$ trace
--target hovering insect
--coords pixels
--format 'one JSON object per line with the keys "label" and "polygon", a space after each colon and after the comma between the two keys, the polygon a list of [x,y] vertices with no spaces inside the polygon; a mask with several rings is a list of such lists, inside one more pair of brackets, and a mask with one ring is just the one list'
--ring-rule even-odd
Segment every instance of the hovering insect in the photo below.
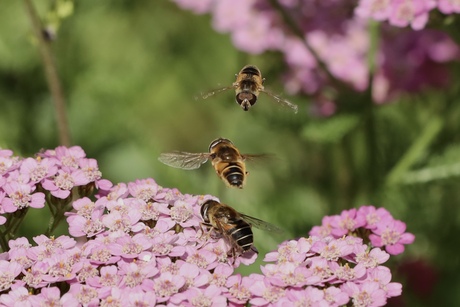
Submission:
{"label": "hovering insect", "polygon": [[282,106],[292,108],[296,114],[298,110],[298,106],[266,90],[265,89],[263,84],[265,79],[263,78],[260,70],[256,66],[250,65],[245,65],[236,76],[236,81],[230,86],[224,87],[201,95],[203,100],[227,90],[233,89],[237,92],[235,98],[237,103],[241,106],[244,111],[248,111],[257,101],[260,92],[263,92],[271,97]]}
{"label": "hovering insect", "polygon": [[246,170],[245,161],[270,156],[266,154],[241,154],[237,148],[233,144],[229,139],[219,138],[210,143],[209,153],[193,153],[178,151],[160,154],[159,161],[169,166],[189,170],[197,169],[199,167],[210,159],[213,166],[218,176],[225,182],[227,186],[232,187],[243,188],[248,174]]}
{"label": "hovering insect", "polygon": [[204,221],[203,225],[212,229],[221,235],[231,244],[232,248],[231,252],[233,257],[243,254],[251,249],[255,252],[258,252],[253,245],[253,233],[251,227],[253,226],[259,229],[275,233],[282,233],[281,229],[269,223],[253,217],[240,213],[228,205],[212,200],[208,200],[202,204],[200,212]]}

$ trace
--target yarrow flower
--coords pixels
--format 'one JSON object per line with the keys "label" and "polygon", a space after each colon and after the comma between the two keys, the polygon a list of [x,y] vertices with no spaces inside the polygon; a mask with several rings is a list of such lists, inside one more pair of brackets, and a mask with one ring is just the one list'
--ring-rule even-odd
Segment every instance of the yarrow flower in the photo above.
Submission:
{"label": "yarrow flower", "polygon": [[[187,306],[240,306],[248,304],[255,306],[302,306],[310,304],[321,306],[341,306],[353,303],[362,306],[382,306],[388,297],[401,295],[401,284],[391,281],[391,270],[383,265],[391,255],[403,252],[404,245],[412,243],[414,236],[405,232],[405,224],[395,220],[386,209],[369,206],[344,211],[339,215],[323,218],[323,225],[312,230],[311,237],[283,242],[278,248],[265,256],[262,274],[240,275],[233,270],[241,264],[253,264],[258,255],[252,251],[239,256],[232,253],[232,243],[217,233],[208,236],[202,228],[201,203],[213,196],[181,194],[178,190],[161,187],[152,178],[114,185],[102,179],[95,160],[87,159],[83,149],[59,147],[40,154],[40,159],[15,159],[10,152],[0,151],[9,162],[1,178],[2,214],[8,218],[14,218],[10,213],[27,207],[41,208],[47,200],[52,212],[62,211],[62,204],[71,206],[64,215],[68,223],[70,236],[54,236],[40,235],[33,238],[33,245],[26,237],[9,241],[0,260],[0,303],[7,306],[21,305],[120,306],[182,305]],[[63,173],[83,178],[80,186],[74,182],[59,192],[48,183]],[[11,199],[18,194],[16,207]]]}
{"label": "yarrow flower", "polygon": [[[324,238],[330,236],[336,238],[340,238],[344,235],[349,235],[356,234],[360,229],[372,232],[367,237],[375,247],[385,247],[386,251],[394,256],[403,252],[405,244],[412,244],[415,238],[413,234],[405,232],[406,228],[405,223],[394,219],[386,209],[382,208],[377,209],[372,206],[363,206],[357,210],[353,209],[343,211],[340,216],[335,216],[324,218],[322,226],[316,226],[310,231],[310,235],[316,236]],[[322,231],[326,226],[330,230],[327,232]]]}

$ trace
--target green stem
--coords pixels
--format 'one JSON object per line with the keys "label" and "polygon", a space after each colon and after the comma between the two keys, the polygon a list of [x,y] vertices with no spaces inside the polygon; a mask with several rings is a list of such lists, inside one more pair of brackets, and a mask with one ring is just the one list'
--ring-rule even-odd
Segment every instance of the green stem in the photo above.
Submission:
{"label": "green stem", "polygon": [[444,124],[442,119],[438,116],[433,116],[424,129],[416,141],[409,148],[404,155],[396,165],[389,173],[386,180],[386,185],[393,185],[398,183],[403,179],[404,175],[419,158],[425,153],[427,148],[433,141],[442,129]]}
{"label": "green stem", "polygon": [[43,34],[43,27],[33,4],[31,0],[24,0],[25,5],[32,24],[32,27],[38,42],[38,46],[44,67],[46,79],[52,96],[56,113],[56,118],[59,134],[60,144],[66,146],[70,146],[71,141],[66,112],[66,105],[63,91],[49,44],[45,40]]}
{"label": "green stem", "polygon": [[0,245],[2,249],[2,252],[4,252],[8,251],[8,247],[9,249],[8,243],[6,237],[6,232],[0,232]]}
{"label": "green stem", "polygon": [[47,230],[45,233],[46,236],[50,236],[57,227],[62,220],[63,220],[65,212],[68,212],[72,210],[72,206],[73,202],[81,197],[79,193],[78,192],[78,187],[74,187],[71,192],[71,197],[73,198],[69,201],[67,201],[60,206],[56,206],[55,214],[51,216],[50,221],[48,224],[49,225]]}

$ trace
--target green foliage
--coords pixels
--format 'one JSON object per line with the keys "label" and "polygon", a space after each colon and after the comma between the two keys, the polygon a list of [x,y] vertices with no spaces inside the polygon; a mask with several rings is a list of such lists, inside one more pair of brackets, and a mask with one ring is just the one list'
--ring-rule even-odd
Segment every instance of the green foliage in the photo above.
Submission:
{"label": "green foliage", "polygon": [[311,142],[315,142],[319,144],[325,143],[336,143],[340,141],[354,128],[359,124],[359,118],[357,115],[347,114],[339,115],[320,121],[309,122],[303,129],[301,134],[307,141]]}

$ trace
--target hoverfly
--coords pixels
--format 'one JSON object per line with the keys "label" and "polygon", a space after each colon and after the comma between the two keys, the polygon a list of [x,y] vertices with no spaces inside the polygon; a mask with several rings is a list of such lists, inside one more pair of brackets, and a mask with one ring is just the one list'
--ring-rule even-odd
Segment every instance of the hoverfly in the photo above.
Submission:
{"label": "hoverfly", "polygon": [[229,139],[219,138],[210,143],[208,153],[193,153],[178,151],[160,154],[159,161],[169,166],[189,170],[197,169],[199,167],[210,159],[213,166],[218,176],[225,182],[227,186],[232,187],[243,188],[248,174],[246,170],[245,161],[248,160],[270,156],[266,154],[241,154],[237,148],[233,144]]}
{"label": "hoverfly", "polygon": [[291,108],[296,114],[298,110],[298,106],[279,96],[275,95],[269,91],[265,90],[263,83],[265,79],[263,78],[260,70],[256,66],[250,65],[245,65],[236,76],[236,81],[230,86],[224,87],[201,95],[202,99],[206,99],[217,94],[227,90],[234,89],[236,93],[235,99],[244,111],[248,111],[257,101],[260,91],[271,97],[282,106]]}
{"label": "hoverfly", "polygon": [[253,233],[251,227],[253,226],[259,229],[271,232],[278,233],[283,232],[280,228],[262,220],[240,213],[228,205],[212,200],[208,200],[202,204],[200,211],[204,221],[203,225],[210,228],[224,237],[230,244],[232,248],[231,252],[233,257],[243,254],[251,249],[255,252],[258,252],[253,245]]}

